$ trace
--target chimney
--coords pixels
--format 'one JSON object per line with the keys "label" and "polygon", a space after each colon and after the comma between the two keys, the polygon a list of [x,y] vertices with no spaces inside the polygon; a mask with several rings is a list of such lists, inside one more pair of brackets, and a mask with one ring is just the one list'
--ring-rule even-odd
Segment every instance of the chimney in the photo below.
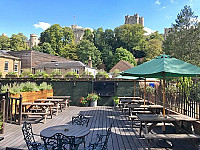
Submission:
{"label": "chimney", "polygon": [[89,56],[88,64],[89,68],[92,68],[92,63],[91,56]]}

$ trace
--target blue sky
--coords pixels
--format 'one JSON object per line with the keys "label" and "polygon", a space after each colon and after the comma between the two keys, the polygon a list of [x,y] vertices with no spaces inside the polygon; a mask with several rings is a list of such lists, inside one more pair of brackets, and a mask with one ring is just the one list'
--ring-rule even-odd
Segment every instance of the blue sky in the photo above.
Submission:
{"label": "blue sky", "polygon": [[77,24],[78,26],[87,27],[94,29],[101,27],[104,29],[113,29],[118,26],[124,24],[125,19],[125,15],[132,15],[136,13],[144,17],[144,21],[145,27],[149,28],[160,33],[164,33],[164,27],[170,27],[176,18],[177,15],[184,6],[189,4],[196,15],[200,16],[200,0],[31,0],[0,0],[1,15],[0,20],[0,33],[6,33],[9,37],[14,34],[21,32],[28,37],[31,33],[35,33],[39,35],[46,28],[50,25],[59,24],[63,27],[64,26],[69,26],[73,24]]}

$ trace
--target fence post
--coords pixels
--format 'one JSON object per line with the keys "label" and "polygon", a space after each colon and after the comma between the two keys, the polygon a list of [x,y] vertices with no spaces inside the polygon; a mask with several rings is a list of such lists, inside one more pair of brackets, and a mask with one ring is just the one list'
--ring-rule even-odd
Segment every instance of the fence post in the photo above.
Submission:
{"label": "fence post", "polygon": [[8,120],[9,104],[10,102],[9,93],[9,89],[7,89],[7,91],[5,95],[5,122],[9,121]]}
{"label": "fence post", "polygon": [[18,124],[21,125],[22,123],[22,95],[20,93],[19,104],[19,115]]}

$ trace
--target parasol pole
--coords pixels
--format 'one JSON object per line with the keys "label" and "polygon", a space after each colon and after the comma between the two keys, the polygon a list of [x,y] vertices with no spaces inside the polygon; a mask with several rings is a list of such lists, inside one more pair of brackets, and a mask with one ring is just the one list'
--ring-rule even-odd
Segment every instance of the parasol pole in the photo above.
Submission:
{"label": "parasol pole", "polygon": [[163,115],[165,118],[165,73],[163,71]]}
{"label": "parasol pole", "polygon": [[[163,117],[165,117],[165,73],[163,71]],[[165,122],[163,128],[163,133],[165,133],[166,129]]]}
{"label": "parasol pole", "polygon": [[144,90],[144,107],[145,105],[146,93],[146,77],[145,77]]}
{"label": "parasol pole", "polygon": [[135,79],[134,82],[134,98],[135,96],[135,87],[136,89],[135,84]]}

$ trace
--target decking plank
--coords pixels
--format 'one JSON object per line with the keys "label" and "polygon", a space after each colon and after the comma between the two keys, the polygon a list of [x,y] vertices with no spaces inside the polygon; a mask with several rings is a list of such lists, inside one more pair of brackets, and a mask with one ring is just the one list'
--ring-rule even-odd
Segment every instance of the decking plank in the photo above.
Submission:
{"label": "decking plank", "polygon": [[[148,148],[147,142],[142,138],[139,137],[139,128],[132,128],[131,123],[120,111],[116,111],[111,107],[106,106],[90,107],[80,107],[70,106],[61,112],[56,116],[53,115],[53,119],[48,119],[44,125],[41,120],[41,122],[34,124],[32,124],[34,133],[39,134],[44,129],[51,126],[57,125],[61,125],[71,123],[72,116],[75,116],[80,113],[86,116],[91,118],[88,125],[91,129],[90,134],[86,138],[86,146],[91,142],[95,142],[97,133],[101,134],[104,133],[111,123],[113,122],[112,133],[108,142],[108,150],[128,150],[139,149],[143,150]],[[7,123],[5,123],[5,132],[2,136],[5,138],[0,143],[0,150],[2,150],[6,147],[11,147],[23,149],[27,149],[23,137],[21,129],[22,125],[21,126]],[[165,149],[159,147],[153,146],[153,149]],[[83,149],[83,145],[82,143],[78,149]],[[35,140],[41,141],[40,136]],[[151,142],[151,146],[153,145]]]}

